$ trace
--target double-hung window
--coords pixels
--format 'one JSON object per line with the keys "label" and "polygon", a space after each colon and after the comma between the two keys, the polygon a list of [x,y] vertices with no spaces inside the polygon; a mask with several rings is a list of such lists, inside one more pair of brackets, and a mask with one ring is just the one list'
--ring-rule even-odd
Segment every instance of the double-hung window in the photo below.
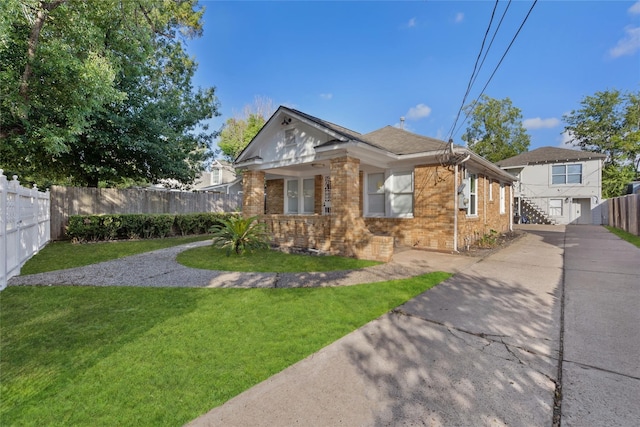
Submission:
{"label": "double-hung window", "polygon": [[366,187],[367,197],[367,207],[366,211],[369,216],[384,216],[385,214],[386,197],[385,186],[385,173],[371,173],[367,175],[367,183]]}
{"label": "double-hung window", "polygon": [[571,184],[582,184],[582,164],[566,164],[564,165],[552,165],[552,185]]}
{"label": "double-hung window", "polygon": [[315,185],[314,178],[304,178],[300,179],[290,179],[286,181],[285,193],[286,214],[313,214],[315,205]]}
{"label": "double-hung window", "polygon": [[468,174],[468,182],[469,188],[468,192],[469,198],[467,209],[467,216],[477,216],[477,202],[478,204],[477,195],[477,175],[473,174]]}
{"label": "double-hung window", "polygon": [[561,199],[550,199],[549,202],[549,216],[562,216],[563,214],[563,200]]}
{"label": "double-hung window", "polygon": [[365,182],[365,191],[366,195],[365,212],[365,216],[396,217],[411,217],[413,213],[414,180],[412,171],[400,171],[387,174],[382,172],[378,173],[371,173],[367,174]]}
{"label": "double-hung window", "polygon": [[392,175],[392,181],[390,198],[391,216],[396,217],[409,217],[413,215],[413,195],[414,191],[413,184],[413,172],[409,171],[397,172]]}
{"label": "double-hung window", "polygon": [[499,191],[499,195],[500,201],[499,200],[500,206],[500,214],[505,214],[506,212],[506,203],[505,186],[502,182],[500,185]]}

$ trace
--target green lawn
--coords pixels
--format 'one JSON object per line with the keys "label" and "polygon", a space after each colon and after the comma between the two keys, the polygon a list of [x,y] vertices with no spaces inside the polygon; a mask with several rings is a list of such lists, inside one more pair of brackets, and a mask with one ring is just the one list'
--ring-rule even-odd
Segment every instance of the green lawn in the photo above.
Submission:
{"label": "green lawn", "polygon": [[261,250],[240,255],[231,254],[227,257],[225,249],[220,249],[211,245],[202,247],[193,248],[180,253],[177,258],[178,262],[188,267],[204,269],[227,271],[262,272],[319,272],[357,269],[380,264],[380,262],[333,256],[313,256],[301,254],[288,254],[274,250]]}
{"label": "green lawn", "polygon": [[128,288],[56,287],[9,287],[0,293],[0,417],[3,425],[48,426],[72,425],[109,426],[123,425],[148,426],[179,426],[287,367],[449,277],[448,273],[434,273],[409,279],[337,288],[265,289]]}
{"label": "green lawn", "polygon": [[640,248],[640,236],[637,236],[633,234],[627,232],[621,229],[609,226],[604,227],[612,233],[632,244]]}
{"label": "green lawn", "polygon": [[164,248],[210,239],[210,235],[197,235],[195,236],[129,241],[122,241],[76,244],[66,241],[49,243],[25,264],[20,270],[23,275],[83,266]]}

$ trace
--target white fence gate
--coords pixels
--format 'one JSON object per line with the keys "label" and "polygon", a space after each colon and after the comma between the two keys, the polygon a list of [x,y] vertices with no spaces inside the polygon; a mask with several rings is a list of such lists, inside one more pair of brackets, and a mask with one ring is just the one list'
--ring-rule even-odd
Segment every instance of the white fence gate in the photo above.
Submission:
{"label": "white fence gate", "polygon": [[13,176],[13,180],[8,181],[0,168],[0,290],[4,289],[9,278],[18,274],[23,264],[50,240],[50,192],[39,192],[36,186],[32,189],[20,186],[17,176]]}

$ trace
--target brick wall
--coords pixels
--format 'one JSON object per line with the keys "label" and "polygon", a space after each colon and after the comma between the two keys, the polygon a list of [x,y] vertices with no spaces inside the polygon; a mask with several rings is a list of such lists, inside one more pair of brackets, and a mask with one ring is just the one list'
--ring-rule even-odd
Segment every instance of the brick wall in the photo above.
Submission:
{"label": "brick wall", "polygon": [[[483,175],[478,175],[477,189],[478,205],[478,213],[477,217],[468,217],[465,210],[459,210],[458,215],[458,248],[462,249],[466,246],[474,243],[485,235],[490,234],[492,230],[499,232],[505,232],[509,231],[510,219],[509,215],[510,211],[510,197],[511,185],[505,185],[505,211],[502,215],[500,212],[500,183],[492,180]],[[489,198],[489,186],[492,186],[492,199]],[[462,182],[462,176],[459,181]]]}
{"label": "brick wall", "polygon": [[265,193],[264,189],[265,181],[265,173],[262,171],[254,171],[248,170],[243,173],[243,191],[244,195],[243,202],[243,216],[248,217],[264,214],[264,197]]}
{"label": "brick wall", "polygon": [[271,214],[284,214],[284,179],[276,179],[274,180],[268,180],[266,183],[266,208],[265,213],[270,215]]}

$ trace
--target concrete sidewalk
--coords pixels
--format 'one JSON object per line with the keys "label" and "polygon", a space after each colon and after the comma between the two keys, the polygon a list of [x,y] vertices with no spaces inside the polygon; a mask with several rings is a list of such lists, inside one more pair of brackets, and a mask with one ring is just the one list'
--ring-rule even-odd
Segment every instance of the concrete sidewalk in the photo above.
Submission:
{"label": "concrete sidewalk", "polygon": [[565,256],[564,354],[562,368],[562,426],[640,426],[640,249],[620,239],[603,228],[595,226],[568,226],[566,233]]}
{"label": "concrete sidewalk", "polygon": [[640,250],[597,226],[566,226],[535,226],[523,226],[529,234],[503,250],[469,266],[445,282],[258,385],[188,424],[192,426],[338,426],[428,425],[433,426],[551,426],[637,426],[640,419]]}
{"label": "concrete sidewalk", "polygon": [[564,227],[537,228],[505,249],[469,266],[450,279],[267,380],[190,423],[191,426],[332,426],[337,425],[360,426],[404,425],[457,426],[498,425],[521,426],[552,425],[559,356]]}

